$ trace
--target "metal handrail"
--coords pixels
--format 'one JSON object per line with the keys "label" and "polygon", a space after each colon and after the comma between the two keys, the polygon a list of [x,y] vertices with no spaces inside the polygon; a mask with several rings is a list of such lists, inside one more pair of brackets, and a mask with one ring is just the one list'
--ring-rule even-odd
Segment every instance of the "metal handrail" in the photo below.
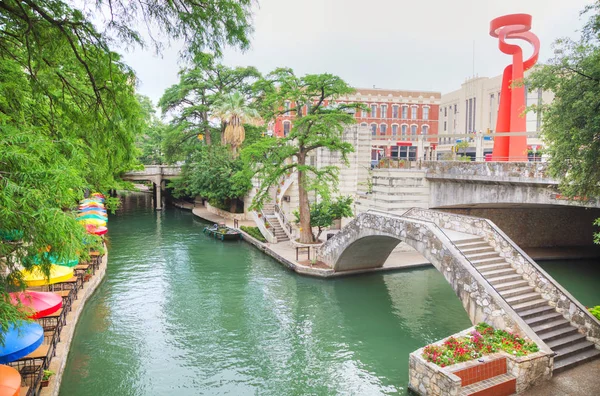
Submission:
{"label": "metal handrail", "polygon": [[[263,223],[268,230],[269,226],[273,231],[275,229],[274,225],[271,222],[267,217],[263,210],[261,208],[260,213],[261,214],[260,218],[262,218]],[[268,231],[272,234],[274,234],[270,231]]]}
{"label": "metal handrail", "polygon": [[290,235],[292,234],[293,227],[287,218],[284,213],[279,206],[280,205],[275,204],[274,207],[275,212],[279,214],[281,217],[282,222],[283,220],[283,226],[287,228]]}

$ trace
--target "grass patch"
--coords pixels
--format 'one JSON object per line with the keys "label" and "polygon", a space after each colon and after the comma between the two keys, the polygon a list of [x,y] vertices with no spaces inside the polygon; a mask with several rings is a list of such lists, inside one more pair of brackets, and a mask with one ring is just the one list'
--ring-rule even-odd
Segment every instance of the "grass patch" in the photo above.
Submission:
{"label": "grass patch", "polygon": [[264,237],[260,231],[258,227],[240,226],[240,229],[261,242],[267,242],[267,241]]}

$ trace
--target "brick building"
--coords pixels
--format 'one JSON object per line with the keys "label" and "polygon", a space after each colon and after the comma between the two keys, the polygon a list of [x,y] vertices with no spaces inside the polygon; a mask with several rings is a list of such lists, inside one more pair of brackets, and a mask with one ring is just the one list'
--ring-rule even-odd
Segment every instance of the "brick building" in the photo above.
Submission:
{"label": "brick building", "polygon": [[[441,93],[437,92],[357,88],[353,94],[337,98],[334,103],[362,103],[368,106],[370,111],[357,111],[355,117],[358,125],[369,128],[373,145],[372,158],[377,159],[383,156],[390,157],[412,158],[417,156],[416,149],[417,136],[437,136],[438,130],[439,109],[441,97]],[[291,131],[294,120],[294,114],[279,116],[273,126],[274,135],[282,137]],[[435,147],[437,140],[424,138],[424,148],[426,152]],[[293,106],[293,103],[286,103],[286,106]],[[302,114],[306,114],[305,108]]]}

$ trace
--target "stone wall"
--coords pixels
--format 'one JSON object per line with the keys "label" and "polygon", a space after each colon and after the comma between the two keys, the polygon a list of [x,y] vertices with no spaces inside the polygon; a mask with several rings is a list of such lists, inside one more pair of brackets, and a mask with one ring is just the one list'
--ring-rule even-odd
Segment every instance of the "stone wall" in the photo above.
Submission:
{"label": "stone wall", "polygon": [[242,220],[246,220],[247,218],[245,213],[233,213],[211,206],[207,201],[205,204],[206,209],[211,213],[215,214],[226,219],[235,220],[233,219]]}
{"label": "stone wall", "polygon": [[533,181],[537,183],[554,184],[558,183],[549,176],[547,163],[539,162],[472,162],[450,161],[421,161],[421,168],[427,170],[428,177],[454,177],[458,178],[465,177],[484,177],[489,180],[506,181],[516,182],[517,181]]}
{"label": "stone wall", "polygon": [[600,218],[600,209],[594,209],[562,206],[564,207],[553,207],[502,208],[464,208],[438,209],[442,211],[477,217],[487,218],[493,222],[517,244],[522,248],[568,246],[594,246],[593,235],[597,230],[593,223],[594,219]]}
{"label": "stone wall", "polygon": [[534,341],[546,351],[550,351],[544,343],[514,311],[499,294],[464,257],[443,232],[434,223],[421,221],[409,218],[368,212],[360,215],[320,248],[319,259],[331,266],[335,271],[352,270],[364,268],[374,268],[382,266],[391,252],[401,240],[405,242],[425,257],[444,277],[452,287],[467,312],[472,323],[486,322],[499,329],[516,332]]}
{"label": "stone wall", "polygon": [[[497,359],[506,359],[506,372],[513,375],[516,379],[516,394],[520,393],[542,382],[550,379],[553,365],[553,356],[551,352],[540,351],[526,356],[516,357],[502,351],[491,355],[484,355],[484,363],[474,360],[445,367],[441,367],[422,358],[423,347],[411,353],[409,357],[409,389],[423,396],[436,395],[459,395],[463,384],[460,376],[460,372],[479,365],[488,363]],[[476,328],[472,327],[432,344],[440,345],[451,337],[463,337],[471,333]],[[473,381],[464,383],[465,387]]]}
{"label": "stone wall", "polygon": [[593,342],[600,347],[600,322],[580,303],[566,290],[540,267],[490,220],[435,211],[418,209],[414,209],[406,215],[419,219],[432,221],[440,227],[460,232],[481,236],[494,247],[507,262],[533,286],[541,293],[543,298],[549,301],[551,305],[556,307],[559,312]]}

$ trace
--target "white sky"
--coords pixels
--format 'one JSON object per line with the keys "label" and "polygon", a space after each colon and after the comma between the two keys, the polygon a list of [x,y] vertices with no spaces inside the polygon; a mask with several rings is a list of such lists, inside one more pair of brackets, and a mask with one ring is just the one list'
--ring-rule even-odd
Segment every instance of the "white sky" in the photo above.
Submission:
{"label": "white sky", "polygon": [[[223,62],[229,66],[251,65],[266,73],[280,66],[291,67],[297,74],[329,72],[340,76],[353,86],[449,92],[459,88],[466,78],[473,75],[473,45],[475,49],[475,75],[491,77],[499,75],[511,58],[498,50],[497,40],[489,36],[489,21],[495,17],[511,13],[528,13],[534,16],[532,30],[541,40],[540,62],[552,57],[551,46],[556,38],[566,36],[577,37],[583,22],[578,13],[593,0],[436,0],[430,1],[404,0],[260,0],[253,19],[255,29],[250,50],[244,53],[231,49],[226,50]],[[137,49],[124,55],[125,61],[134,68],[140,80],[139,91],[157,103],[165,89],[178,81],[178,46],[174,45],[164,50],[160,58],[150,50]]]}

